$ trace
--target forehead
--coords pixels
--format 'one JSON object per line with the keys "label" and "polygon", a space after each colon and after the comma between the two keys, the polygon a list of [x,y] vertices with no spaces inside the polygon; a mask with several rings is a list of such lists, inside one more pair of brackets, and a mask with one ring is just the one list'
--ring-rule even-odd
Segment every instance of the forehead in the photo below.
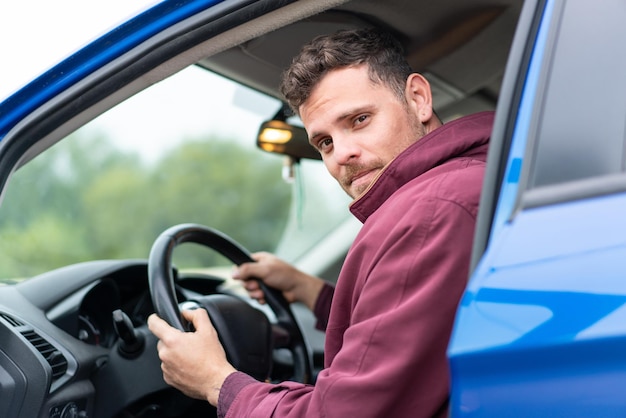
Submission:
{"label": "forehead", "polygon": [[307,101],[310,101],[316,94],[320,94],[320,90],[331,90],[329,91],[324,91],[324,94],[328,94],[337,89],[343,87],[360,86],[361,88],[365,88],[378,86],[378,84],[371,79],[369,75],[369,67],[365,64],[358,65],[332,69],[322,76],[313,88]]}
{"label": "forehead", "polygon": [[308,99],[300,106],[299,111],[305,126],[315,120],[323,116],[339,117],[343,113],[348,112],[353,108],[359,108],[369,103],[374,104],[380,101],[384,97],[395,97],[393,91],[386,85],[372,81],[369,76],[368,67],[364,64],[358,66],[346,67],[332,70],[323,76],[312,90]]}

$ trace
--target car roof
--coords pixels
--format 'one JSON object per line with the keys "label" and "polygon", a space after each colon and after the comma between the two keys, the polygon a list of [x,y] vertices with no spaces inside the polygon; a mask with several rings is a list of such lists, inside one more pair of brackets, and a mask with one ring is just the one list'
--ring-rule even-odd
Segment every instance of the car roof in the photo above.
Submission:
{"label": "car roof", "polygon": [[422,2],[410,0],[357,0],[350,1],[321,0],[314,3],[317,10],[299,9],[296,2],[291,8],[285,7],[273,17],[275,28],[268,24],[265,31],[257,25],[249,25],[249,38],[200,61],[199,65],[276,97],[280,97],[278,90],[280,75],[303,44],[318,35],[348,28],[379,27],[390,31],[400,39],[406,50],[408,60],[414,70],[425,74],[433,86],[435,105],[440,115],[445,118],[493,107],[497,98],[510,46],[523,0],[489,0],[485,1],[445,0]]}

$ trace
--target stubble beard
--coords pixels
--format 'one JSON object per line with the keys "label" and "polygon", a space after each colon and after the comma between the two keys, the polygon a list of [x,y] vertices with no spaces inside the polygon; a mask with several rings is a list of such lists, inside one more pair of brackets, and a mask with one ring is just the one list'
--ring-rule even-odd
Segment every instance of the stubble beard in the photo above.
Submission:
{"label": "stubble beard", "polygon": [[344,190],[353,200],[360,196],[369,188],[372,183],[362,184],[356,189],[352,188],[352,182],[349,180],[359,173],[374,170],[380,171],[384,165],[382,161],[376,160],[369,164],[358,164],[347,166],[343,178],[339,183]]}

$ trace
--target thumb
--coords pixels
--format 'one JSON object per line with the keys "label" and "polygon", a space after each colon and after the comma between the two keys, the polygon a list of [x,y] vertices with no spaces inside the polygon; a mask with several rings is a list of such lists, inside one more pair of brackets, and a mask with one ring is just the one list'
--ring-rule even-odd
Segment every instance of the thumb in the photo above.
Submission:
{"label": "thumb", "polygon": [[260,262],[265,259],[271,255],[268,253],[261,252],[252,254],[252,259],[255,261],[249,262],[245,262],[233,267],[232,276],[234,279],[243,280],[257,279],[260,277],[265,277],[268,273],[267,266]]}
{"label": "thumb", "polygon": [[181,312],[184,318],[191,323],[196,331],[200,331],[208,327],[212,327],[212,324],[209,318],[208,314],[206,310],[202,308],[190,310],[184,310]]}
{"label": "thumb", "polygon": [[246,262],[248,263],[243,263],[237,266],[234,266],[231,274],[234,279],[239,280],[248,280],[252,277],[256,276],[257,263],[251,262]]}

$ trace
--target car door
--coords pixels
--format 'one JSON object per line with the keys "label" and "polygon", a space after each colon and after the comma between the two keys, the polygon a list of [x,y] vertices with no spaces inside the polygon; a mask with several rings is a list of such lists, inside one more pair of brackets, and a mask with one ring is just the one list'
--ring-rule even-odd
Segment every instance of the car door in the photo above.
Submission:
{"label": "car door", "polygon": [[551,0],[526,2],[510,55],[495,122],[475,243],[473,274],[460,306],[449,350],[452,374],[452,416],[490,417],[499,416],[624,416],[626,402],[621,390],[626,382],[626,189],[625,161],[626,83],[626,57],[623,46],[626,36],[626,3],[618,0],[598,2]]}

